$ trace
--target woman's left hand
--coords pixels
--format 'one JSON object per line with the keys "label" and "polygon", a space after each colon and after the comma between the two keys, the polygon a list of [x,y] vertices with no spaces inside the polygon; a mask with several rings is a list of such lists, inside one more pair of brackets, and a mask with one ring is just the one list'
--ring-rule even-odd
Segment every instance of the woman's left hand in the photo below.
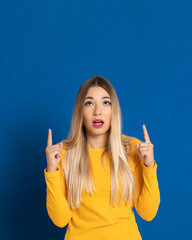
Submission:
{"label": "woman's left hand", "polygon": [[136,145],[136,149],[140,158],[144,163],[144,165],[150,168],[154,167],[155,163],[154,158],[153,145],[150,140],[147,130],[145,125],[143,123],[143,130],[145,142],[137,143]]}

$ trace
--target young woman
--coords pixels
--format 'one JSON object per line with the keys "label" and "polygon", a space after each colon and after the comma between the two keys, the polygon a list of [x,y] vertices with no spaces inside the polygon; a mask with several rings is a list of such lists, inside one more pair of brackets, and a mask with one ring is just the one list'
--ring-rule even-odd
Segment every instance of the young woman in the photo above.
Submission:
{"label": "young woman", "polygon": [[49,216],[55,225],[62,228],[68,224],[65,240],[114,240],[118,239],[123,240],[142,240],[132,208],[134,206],[138,214],[146,221],[151,221],[157,213],[160,202],[160,195],[157,177],[157,165],[154,159],[153,147],[146,128],[143,124],[144,142],[140,141],[139,139],[122,134],[121,111],[117,95],[111,83],[105,78],[101,76],[96,76],[89,79],[83,83],[78,92],[75,104],[69,137],[56,145],[52,145],[52,131],[49,129],[46,151],[47,163],[47,167],[44,171],[45,179],[47,186],[46,206]]}

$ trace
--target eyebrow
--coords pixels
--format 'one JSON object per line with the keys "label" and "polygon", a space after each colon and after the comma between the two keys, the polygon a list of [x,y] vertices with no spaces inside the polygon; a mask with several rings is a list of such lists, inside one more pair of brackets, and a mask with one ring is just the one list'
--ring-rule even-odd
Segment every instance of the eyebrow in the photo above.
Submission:
{"label": "eyebrow", "polygon": [[[93,99],[95,98],[89,96],[84,99]],[[102,97],[102,99],[106,99],[106,98],[110,99],[111,98],[107,96],[103,96],[105,97]]]}

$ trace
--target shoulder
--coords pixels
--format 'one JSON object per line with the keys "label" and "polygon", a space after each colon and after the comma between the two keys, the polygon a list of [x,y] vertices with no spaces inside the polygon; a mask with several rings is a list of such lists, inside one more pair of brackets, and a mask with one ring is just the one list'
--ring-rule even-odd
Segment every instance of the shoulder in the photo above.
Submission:
{"label": "shoulder", "polygon": [[132,170],[133,171],[134,171],[139,162],[137,161],[139,161],[138,154],[136,149],[136,145],[137,143],[141,143],[142,141],[139,139],[135,137],[125,135],[125,134],[122,135],[126,138],[127,136],[129,140],[130,139],[129,143],[131,144],[131,150],[129,154],[128,159],[129,165]]}
{"label": "shoulder", "polygon": [[63,144],[63,150],[62,150],[60,162],[58,164],[58,168],[60,168],[62,166],[64,158],[64,156],[67,151],[67,150],[63,142],[61,142],[63,141],[59,142]]}
{"label": "shoulder", "polygon": [[124,135],[126,134],[122,134],[123,137],[128,139],[132,146],[135,147],[137,143],[143,142],[141,140],[135,137]]}
{"label": "shoulder", "polygon": [[63,143],[63,148],[62,152],[61,159],[62,160],[64,156],[67,151],[67,149],[63,142],[61,140],[62,145]]}

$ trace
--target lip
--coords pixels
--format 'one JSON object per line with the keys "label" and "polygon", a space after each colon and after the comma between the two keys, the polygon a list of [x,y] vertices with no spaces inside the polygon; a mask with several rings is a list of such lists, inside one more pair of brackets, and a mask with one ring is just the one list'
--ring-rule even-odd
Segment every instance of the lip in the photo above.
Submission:
{"label": "lip", "polygon": [[91,122],[93,123],[95,121],[102,121],[103,123],[105,122],[101,119],[95,119]]}
{"label": "lip", "polygon": [[93,127],[98,128],[100,128],[105,124],[103,123],[99,125],[93,123]]}
{"label": "lip", "polygon": [[[93,122],[93,127],[98,128],[102,128],[103,124],[104,125],[104,121],[101,119],[97,119],[93,120],[92,124]],[[100,125],[94,124],[94,121],[102,121],[103,123]]]}

